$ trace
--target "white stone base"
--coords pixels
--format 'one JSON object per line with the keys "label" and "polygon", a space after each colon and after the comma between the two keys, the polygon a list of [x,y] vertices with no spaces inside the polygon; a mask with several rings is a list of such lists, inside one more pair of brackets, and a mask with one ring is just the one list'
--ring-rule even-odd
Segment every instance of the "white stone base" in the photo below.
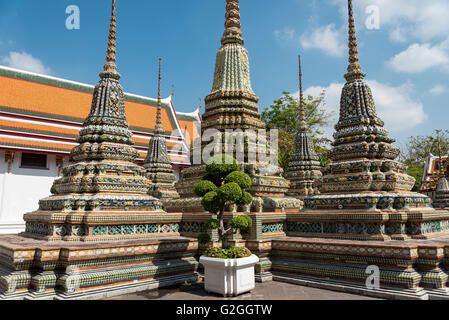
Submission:
{"label": "white stone base", "polygon": [[205,289],[206,291],[220,294],[224,296],[236,296],[254,290],[255,286],[255,273],[254,266],[259,262],[259,258],[254,255],[250,256],[250,257],[238,259],[219,259],[202,256],[199,261],[204,266]]}

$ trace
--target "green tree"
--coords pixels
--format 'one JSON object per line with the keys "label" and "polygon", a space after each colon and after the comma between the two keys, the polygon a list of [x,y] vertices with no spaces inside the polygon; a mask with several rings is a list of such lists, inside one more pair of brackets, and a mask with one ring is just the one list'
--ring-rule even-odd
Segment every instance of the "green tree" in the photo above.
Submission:
{"label": "green tree", "polygon": [[[284,174],[286,174],[289,162],[293,151],[295,136],[299,126],[299,101],[292,96],[289,92],[284,92],[280,99],[274,101],[274,104],[267,108],[262,113],[262,119],[266,124],[268,129],[279,129],[279,164],[284,170]],[[328,147],[330,140],[322,137],[323,133],[322,128],[330,125],[329,120],[332,114],[325,109],[325,90],[318,97],[308,96],[305,100],[305,105],[306,121],[309,127],[310,132],[315,144],[315,150],[320,158],[322,166],[329,164],[331,160],[327,157]]]}
{"label": "green tree", "polygon": [[401,154],[400,160],[408,166],[407,173],[416,179],[416,183],[413,189],[413,191],[419,192],[420,185],[421,185],[425,162],[431,154],[434,155],[439,155],[441,150],[441,156],[446,156],[449,151],[449,130],[435,130],[434,134],[429,136],[419,136],[409,137],[408,141],[405,148]]}
{"label": "green tree", "polygon": [[[200,183],[196,186],[195,191],[196,195],[202,198],[202,204],[205,210],[213,214],[217,214],[217,219],[212,219],[206,222],[207,229],[212,230],[218,229],[219,239],[222,243],[223,248],[228,249],[228,238],[235,230],[246,231],[250,229],[252,225],[252,221],[250,217],[245,215],[239,216],[231,220],[230,227],[226,228],[224,222],[224,218],[225,208],[234,204],[242,206],[251,204],[253,200],[252,196],[247,190],[251,187],[252,183],[251,178],[245,173],[240,171],[240,166],[234,158],[227,155],[218,155],[210,159],[206,166],[207,174]],[[211,241],[210,235],[205,233],[199,235],[198,239],[200,243],[204,244]]]}

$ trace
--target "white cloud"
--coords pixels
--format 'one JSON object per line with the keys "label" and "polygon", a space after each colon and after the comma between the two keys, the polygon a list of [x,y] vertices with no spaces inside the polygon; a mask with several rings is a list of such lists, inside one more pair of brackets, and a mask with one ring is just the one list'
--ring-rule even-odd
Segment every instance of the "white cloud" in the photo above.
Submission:
{"label": "white cloud", "polygon": [[407,41],[407,39],[405,35],[405,31],[399,27],[396,28],[390,32],[390,39],[395,42],[402,43],[408,42]]}
{"label": "white cloud", "polygon": [[[407,83],[397,87],[386,85],[374,80],[366,81],[372,90],[376,106],[376,111],[379,116],[385,123],[386,128],[392,132],[400,132],[412,129],[419,125],[427,119],[428,115],[424,112],[424,108],[423,104],[412,99],[411,95],[414,90],[413,84]],[[305,92],[306,95],[318,96],[324,89],[326,92],[326,99],[327,109],[334,112],[335,115],[339,115],[341,93],[344,83],[333,83],[326,87],[317,86],[308,88]],[[334,131],[332,128],[326,131],[327,137],[331,137]],[[332,119],[334,125],[339,119]]]}
{"label": "white cloud", "polygon": [[437,85],[430,89],[430,93],[435,96],[443,94],[446,92],[447,92],[447,87],[443,85]]}
{"label": "white cloud", "polygon": [[416,43],[411,45],[404,51],[398,54],[389,60],[388,64],[397,72],[414,73],[422,72],[434,67],[442,66],[446,68],[449,64],[449,56],[447,50],[446,52],[447,41],[443,42],[443,43],[433,46],[429,43],[420,44]]}
{"label": "white cloud", "polygon": [[[389,35],[394,40],[401,40],[405,37],[412,37],[424,41],[428,41],[437,37],[446,37],[449,32],[449,1],[445,0],[434,0],[430,1],[416,0],[359,0],[354,2],[354,6],[357,13],[356,19],[361,27],[365,25],[363,19],[367,19],[367,15],[365,11],[368,6],[374,5],[379,7],[380,11],[381,28],[385,26],[389,27],[391,32],[397,35]],[[342,13],[347,17],[347,0],[332,0],[332,2],[339,5]],[[397,37],[398,27],[402,33],[402,37]]]}
{"label": "white cloud", "polygon": [[274,36],[279,40],[283,41],[287,41],[291,40],[295,37],[296,33],[297,32],[293,29],[288,27],[284,27],[283,29],[277,30],[274,31]]}
{"label": "white cloud", "polygon": [[329,25],[320,27],[310,32],[306,32],[301,35],[300,40],[301,44],[304,49],[318,49],[323,51],[326,55],[339,57],[343,56],[346,48],[343,40],[343,36],[342,32],[336,29],[334,24],[329,24]]}
{"label": "white cloud", "polygon": [[41,74],[50,74],[51,70],[47,67],[45,67],[43,63],[38,59],[27,53],[22,51],[21,53],[17,52],[10,52],[8,57],[1,57],[1,63],[12,68],[14,68]]}

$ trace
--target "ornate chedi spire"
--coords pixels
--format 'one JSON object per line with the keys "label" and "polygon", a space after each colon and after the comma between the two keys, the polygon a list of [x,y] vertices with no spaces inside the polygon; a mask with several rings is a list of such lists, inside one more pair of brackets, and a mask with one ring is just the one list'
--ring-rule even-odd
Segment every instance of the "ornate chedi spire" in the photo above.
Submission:
{"label": "ornate chedi spire", "polygon": [[[162,213],[162,202],[146,194],[151,184],[147,178],[145,169],[134,163],[140,153],[133,147],[132,136],[126,119],[123,89],[119,82],[120,75],[117,71],[116,60],[116,1],[113,0],[106,63],[100,75],[100,80],[94,89],[91,110],[83,125],[77,140],[79,144],[71,152],[71,158],[73,163],[63,169],[63,177],[55,181],[53,187],[54,195],[39,202],[39,212],[24,215],[28,226],[26,235],[53,240],[74,240],[93,241],[123,239],[127,237],[144,238],[147,232],[128,225],[131,221],[143,223],[148,219],[150,212]],[[108,226],[111,222],[115,226]]]}
{"label": "ornate chedi spire", "polygon": [[[203,134],[210,128],[220,133],[216,139],[216,152],[228,152],[232,149],[234,153],[244,154],[245,162],[242,166],[252,179],[253,185],[250,191],[255,198],[255,202],[264,203],[264,210],[277,210],[299,208],[302,203],[297,199],[284,196],[289,187],[289,182],[281,176],[281,169],[276,165],[271,165],[259,155],[259,159],[248,164],[249,154],[254,155],[258,149],[269,150],[269,143],[263,140],[262,135],[258,136],[259,141],[256,142],[254,136],[259,134],[258,129],[265,129],[265,124],[261,119],[258,103],[259,99],[253,90],[251,84],[248,52],[244,46],[244,41],[241,28],[239,0],[226,0],[225,29],[221,41],[221,46],[217,53],[212,91],[205,99],[205,112],[202,117],[201,129]],[[203,211],[201,204],[201,199],[194,194],[194,188],[205,174],[205,163],[184,170],[177,188],[182,200],[172,203],[172,209],[168,208],[167,210],[178,210]],[[227,140],[226,132],[233,132],[232,141]],[[202,151],[209,147],[208,142],[202,141]],[[193,159],[197,147],[196,143],[191,154]],[[198,206],[193,209],[186,206]],[[243,162],[240,157],[239,161]]]}
{"label": "ornate chedi spire", "polygon": [[441,140],[439,135],[438,137],[438,141],[439,161],[439,167],[440,169],[438,185],[434,195],[433,202],[433,206],[438,209],[438,208],[443,209],[449,207],[449,184],[447,178],[447,174],[445,169],[445,165],[443,162],[441,148]]}
{"label": "ornate chedi spire", "polygon": [[288,167],[287,178],[290,182],[290,187],[288,195],[299,199],[303,199],[308,196],[319,194],[319,193],[316,183],[322,176],[319,158],[316,154],[306,121],[305,105],[304,100],[302,82],[301,57],[299,55],[299,99],[298,103],[299,107],[299,126],[296,133],[293,153]]}
{"label": "ornate chedi spire", "polygon": [[[383,122],[377,115],[373,97],[371,90],[367,83],[363,80],[365,76],[359,63],[355,26],[352,4],[352,0],[348,0],[349,22],[349,63],[348,72],[345,76],[347,81],[342,91],[339,121],[335,128],[333,148],[328,155],[334,163],[327,167],[320,189],[322,193],[359,192],[392,191],[410,191],[414,184],[414,179],[406,174],[406,167],[395,160],[400,152],[399,148],[393,145],[394,139],[389,138]],[[351,183],[336,183],[334,175],[341,175],[351,177]],[[352,174],[359,174],[356,180],[353,180]],[[350,173],[344,173],[348,169]]]}
{"label": "ornate chedi spire", "polygon": [[355,21],[354,17],[353,12],[352,0],[348,2],[348,9],[349,41],[349,61],[348,72],[345,76],[347,81],[358,80],[363,80],[366,75],[363,72],[359,60],[358,53],[356,32],[355,25]]}
{"label": "ornate chedi spire", "polygon": [[158,93],[156,124],[154,135],[150,140],[148,152],[143,166],[146,168],[148,178],[152,183],[149,194],[162,200],[179,198],[179,196],[174,185],[176,180],[175,174],[168,156],[166,139],[163,135],[162,116],[161,87],[161,59],[159,59]]}
{"label": "ornate chedi spire", "polygon": [[222,45],[217,54],[213,85],[212,92],[205,98],[206,104],[206,111],[203,117],[203,121],[202,125],[203,131],[212,128],[220,130],[231,129],[261,129],[266,127],[260,119],[258,104],[259,98],[254,93],[251,85],[248,53],[244,46],[244,42],[241,29],[239,0],[226,0],[225,30],[221,41]]}
{"label": "ornate chedi spire", "polygon": [[322,170],[323,176],[318,183],[320,195],[305,198],[305,209],[300,214],[290,216],[287,226],[289,234],[310,237],[339,238],[367,240],[406,240],[412,238],[420,239],[442,235],[449,228],[447,212],[437,212],[431,208],[429,198],[424,195],[411,192],[416,180],[407,174],[407,167],[396,159],[400,152],[399,148],[393,145],[394,140],[389,138],[383,122],[377,115],[371,90],[367,83],[363,80],[365,76],[358,61],[358,57],[352,1],[348,0],[349,24],[349,63],[348,72],[345,76],[347,81],[342,90],[340,106],[340,117],[335,129],[333,147],[328,154],[333,162]]}

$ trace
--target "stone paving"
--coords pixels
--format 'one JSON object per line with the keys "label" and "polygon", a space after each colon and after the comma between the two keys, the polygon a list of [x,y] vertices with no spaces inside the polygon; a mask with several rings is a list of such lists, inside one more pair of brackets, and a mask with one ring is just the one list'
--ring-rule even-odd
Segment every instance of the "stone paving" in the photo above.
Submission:
{"label": "stone paving", "polygon": [[148,291],[111,298],[107,300],[199,300],[377,300],[379,299],[339,292],[330,291],[326,290],[279,282],[268,282],[264,283],[257,283],[255,290],[251,293],[245,294],[238,297],[224,298],[218,295],[209,294],[204,291],[204,285],[201,283],[164,288],[157,290]]}

